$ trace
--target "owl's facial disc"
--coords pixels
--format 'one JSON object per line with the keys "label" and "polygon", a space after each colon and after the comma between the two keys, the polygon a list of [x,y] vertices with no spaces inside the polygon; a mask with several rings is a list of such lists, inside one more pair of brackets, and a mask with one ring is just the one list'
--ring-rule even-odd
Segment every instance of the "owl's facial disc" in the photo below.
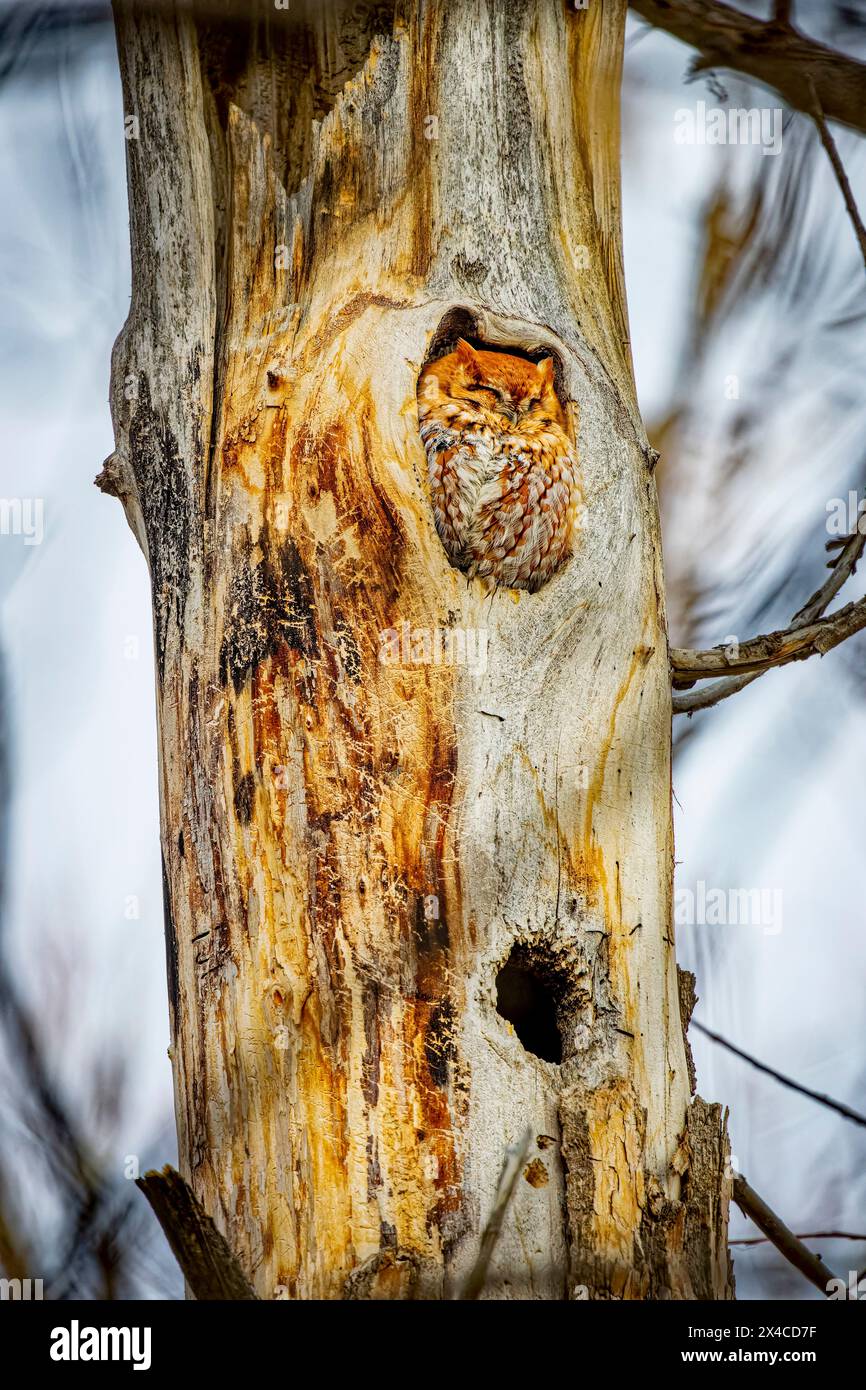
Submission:
{"label": "owl's facial disc", "polygon": [[555,391],[553,359],[548,357],[535,364],[503,354],[474,349],[466,340],[459,339],[453,354],[440,360],[456,366],[448,383],[451,395],[472,404],[490,427],[501,432],[519,431],[524,421],[543,424],[551,419],[563,425],[561,406]]}
{"label": "owl's facial disc", "polygon": [[465,397],[489,414],[503,417],[512,423],[516,422],[519,416],[518,408],[510,393],[498,387],[470,379],[464,386]]}
{"label": "owl's facial disc", "polygon": [[513,424],[517,422],[520,416],[520,410],[513,397],[505,393],[500,393],[498,401],[495,407],[496,413],[502,416],[508,421]]}

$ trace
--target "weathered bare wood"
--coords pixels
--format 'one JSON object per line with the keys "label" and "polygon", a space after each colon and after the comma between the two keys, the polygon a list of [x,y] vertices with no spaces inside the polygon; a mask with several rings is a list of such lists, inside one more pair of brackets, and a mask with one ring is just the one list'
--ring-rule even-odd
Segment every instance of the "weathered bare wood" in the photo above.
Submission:
{"label": "weathered bare wood", "polygon": [[680,1014],[684,1038],[687,1065],[691,1091],[695,1092],[697,1085],[697,1076],[692,1052],[688,1037],[688,1028],[697,1002],[696,985],[696,978],[693,972],[678,967],[677,972],[679,996]]}
{"label": "weathered bare wood", "polygon": [[159,1172],[151,1170],[136,1180],[136,1184],[147,1198],[163,1230],[193,1295],[197,1301],[232,1300],[255,1300],[256,1295],[226,1241],[182,1178],[171,1166],[167,1165]]}
{"label": "weathered bare wood", "polygon": [[749,639],[738,645],[734,652],[722,646],[704,651],[670,648],[670,658],[673,683],[676,688],[723,673],[739,674],[758,673],[815,655],[823,655],[866,627],[866,599],[860,599],[846,605],[832,614],[799,627],[790,627]]}
{"label": "weathered bare wood", "polygon": [[[260,5],[258,29],[229,44],[219,22],[145,15],[123,0],[117,18],[126,107],[139,113],[142,138],[128,147],[134,266],[133,305],[112,366],[116,450],[107,473],[149,558],[154,592],[169,975],[179,1144],[184,1175],[264,1297],[452,1297],[470,1271],[508,1137],[530,1125],[540,1153],[518,1182],[488,1272],[483,1296],[557,1298],[581,1283],[593,1297],[729,1297],[723,1117],[690,1096],[671,931],[670,694],[657,505],[631,367],[622,282],[617,117],[625,0],[581,12],[540,0],[426,0],[418,5]],[[457,336],[554,355],[558,387],[578,427],[587,516],[574,559],[536,595],[494,591],[450,568],[432,522],[415,391],[422,364]],[[536,1057],[497,1009],[497,976],[510,956],[535,977],[556,1015],[562,1061]],[[384,633],[484,635],[484,663],[382,658]]]}

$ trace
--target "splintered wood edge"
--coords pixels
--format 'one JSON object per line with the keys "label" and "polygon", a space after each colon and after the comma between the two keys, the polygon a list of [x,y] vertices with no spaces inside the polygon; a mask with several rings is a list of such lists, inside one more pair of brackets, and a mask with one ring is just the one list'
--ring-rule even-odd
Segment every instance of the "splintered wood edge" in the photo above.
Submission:
{"label": "splintered wood edge", "polygon": [[257,1296],[224,1238],[180,1174],[167,1164],[161,1171],[151,1170],[135,1181],[148,1200],[194,1296],[197,1301],[232,1300],[256,1300]]}

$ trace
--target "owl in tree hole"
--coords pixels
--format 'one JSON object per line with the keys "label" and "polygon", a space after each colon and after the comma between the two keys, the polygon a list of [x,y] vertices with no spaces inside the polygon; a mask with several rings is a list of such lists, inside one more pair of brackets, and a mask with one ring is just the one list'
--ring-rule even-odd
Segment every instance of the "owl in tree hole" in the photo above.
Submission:
{"label": "owl in tree hole", "polygon": [[426,452],[436,528],[452,564],[470,575],[490,577],[499,585],[535,591],[545,584],[570,553],[581,492],[576,451],[569,438],[563,408],[555,392],[553,362],[550,356],[537,363],[511,354],[476,349],[460,338],[455,350],[425,367],[418,381],[419,429]]}

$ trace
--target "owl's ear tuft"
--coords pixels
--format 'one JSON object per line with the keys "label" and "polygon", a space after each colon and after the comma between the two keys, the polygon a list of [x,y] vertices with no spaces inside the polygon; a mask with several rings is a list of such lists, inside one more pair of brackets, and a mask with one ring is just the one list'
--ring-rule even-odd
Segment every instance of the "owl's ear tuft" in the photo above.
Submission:
{"label": "owl's ear tuft", "polygon": [[471,374],[477,375],[479,368],[478,358],[475,350],[469,342],[460,336],[456,342],[455,352],[461,365]]}
{"label": "owl's ear tuft", "polygon": [[540,380],[545,386],[553,386],[554,382],[554,365],[553,358],[549,356],[537,362],[537,373]]}

